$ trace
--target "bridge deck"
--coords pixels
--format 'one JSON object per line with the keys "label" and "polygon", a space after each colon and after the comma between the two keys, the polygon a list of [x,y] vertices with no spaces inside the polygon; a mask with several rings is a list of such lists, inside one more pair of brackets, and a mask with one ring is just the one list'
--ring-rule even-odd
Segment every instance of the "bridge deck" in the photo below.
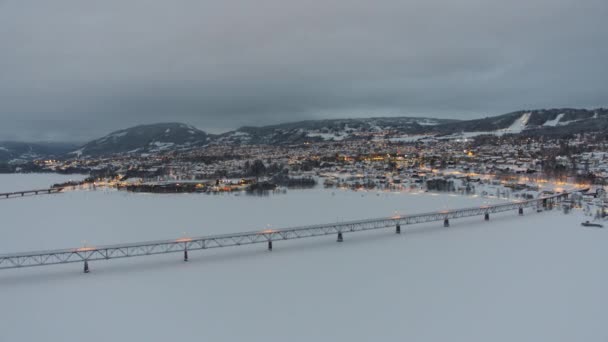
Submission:
{"label": "bridge deck", "polygon": [[63,188],[48,188],[48,189],[26,190],[22,191],[8,192],[4,193],[0,193],[0,198],[7,198],[11,197],[24,196],[28,194],[30,195],[49,194],[62,192]]}
{"label": "bridge deck", "polygon": [[288,240],[335,234],[338,236],[338,241],[342,241],[343,234],[347,233],[395,227],[397,233],[401,232],[401,226],[444,220],[444,226],[449,226],[449,219],[486,215],[486,220],[493,213],[517,210],[522,214],[524,208],[541,207],[554,202],[560,202],[568,197],[569,193],[562,193],[556,195],[530,200],[492,205],[409,215],[305,226],[288,228],[246,232],[199,237],[152,241],[89,247],[5,254],[0,254],[0,269],[6,269],[79,262],[85,262],[85,272],[88,272],[88,261],[101,260],[171,253],[184,253],[184,260],[188,260],[188,251],[261,243],[268,243],[268,248],[272,249],[272,241]]}

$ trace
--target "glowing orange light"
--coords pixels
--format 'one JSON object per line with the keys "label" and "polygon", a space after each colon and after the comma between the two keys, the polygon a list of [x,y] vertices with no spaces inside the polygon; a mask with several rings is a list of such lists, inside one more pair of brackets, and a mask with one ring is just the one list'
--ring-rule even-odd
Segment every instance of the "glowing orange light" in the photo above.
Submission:
{"label": "glowing orange light", "polygon": [[181,238],[174,240],[177,242],[188,242],[192,241],[192,239],[190,238],[183,237],[185,238]]}
{"label": "glowing orange light", "polygon": [[93,251],[97,249],[94,247],[82,247],[75,249],[76,252],[80,252]]}
{"label": "glowing orange light", "polygon": [[260,232],[263,234],[269,234],[274,232],[274,230],[270,229],[266,229]]}

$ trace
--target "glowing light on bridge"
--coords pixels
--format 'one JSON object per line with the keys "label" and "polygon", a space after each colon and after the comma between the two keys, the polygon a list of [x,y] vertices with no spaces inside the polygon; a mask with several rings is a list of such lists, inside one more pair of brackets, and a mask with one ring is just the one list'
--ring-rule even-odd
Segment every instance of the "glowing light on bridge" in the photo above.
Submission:
{"label": "glowing light on bridge", "polygon": [[82,252],[93,251],[98,250],[94,247],[88,247],[84,246],[86,247],[81,247],[74,250],[76,252]]}
{"label": "glowing light on bridge", "polygon": [[[268,235],[261,237],[257,234],[279,234],[281,240],[287,240],[307,237],[324,236],[338,232],[339,236],[338,243],[342,241],[341,223],[288,228],[284,230],[280,229],[267,229],[259,231],[207,236],[201,240],[202,244],[193,244],[183,249],[175,248],[179,241],[189,241],[188,236],[177,240],[171,240],[136,242],[127,244],[105,245],[99,249],[93,246],[85,246],[75,249],[64,249],[8,254],[0,254],[0,269],[10,269],[24,267],[84,262],[85,273],[89,273],[88,262],[98,260],[108,260],[118,258],[144,256],[155,254],[184,252],[184,261],[188,260],[187,251],[192,250],[199,250],[211,247],[225,247],[268,242],[268,249],[272,250],[273,235]],[[419,224],[444,220],[444,227],[450,227],[449,219],[469,217],[484,215],[486,210],[476,208],[450,209],[446,208],[441,211],[402,217],[398,224]],[[543,199],[553,200],[553,204],[563,202],[573,192],[567,192],[524,201],[520,204],[506,203],[490,205],[492,212],[503,212],[520,210],[520,216],[524,208],[534,208],[540,205]],[[395,222],[383,218],[369,220],[353,221],[349,222],[349,232],[361,232],[373,229],[384,229],[389,227],[402,228]],[[76,257],[71,256],[80,252],[92,252]]]}

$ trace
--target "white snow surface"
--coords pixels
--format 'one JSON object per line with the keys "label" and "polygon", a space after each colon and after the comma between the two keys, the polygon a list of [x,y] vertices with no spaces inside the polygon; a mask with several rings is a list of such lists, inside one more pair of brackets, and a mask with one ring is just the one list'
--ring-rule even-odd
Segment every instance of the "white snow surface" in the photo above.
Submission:
{"label": "white snow surface", "polygon": [[154,150],[164,150],[169,148],[175,145],[175,143],[171,142],[163,142],[156,141],[148,143],[151,146],[155,146]]}
{"label": "white snow surface", "polygon": [[554,127],[558,125],[565,114],[563,113],[562,113],[558,115],[557,116],[555,119],[551,120],[547,120],[543,125],[544,126]]}
{"label": "white snow surface", "polygon": [[[184,264],[180,254],[95,262],[91,262],[92,273],[84,275],[79,264],[0,271],[0,341],[88,341],[127,340],[150,341],[206,340],[213,341],[603,341],[608,339],[604,313],[607,306],[605,261],[608,255],[608,230],[580,228],[581,215],[576,212],[566,215],[557,212],[533,213],[529,210],[522,218],[513,213],[492,216],[489,223],[478,217],[453,221],[447,230],[440,222],[402,227],[403,234],[395,235],[392,229],[345,235],[345,242],[336,244],[334,236],[290,241],[276,241],[272,253],[263,244],[234,248],[190,252],[190,261]],[[40,249],[80,246],[85,239],[88,245],[178,237],[230,232],[336,221],[340,220],[393,215],[396,209],[404,214],[489,203],[486,199],[445,195],[334,191],[317,189],[263,197],[224,195],[151,195],[109,191],[77,191],[51,196],[39,196],[0,201],[0,216],[3,220],[0,253]],[[10,175],[0,175],[0,189],[17,181]]]}
{"label": "white snow surface", "polygon": [[347,135],[339,135],[331,133],[312,132],[308,132],[307,135],[309,137],[320,137],[324,140],[332,140],[339,141],[343,140],[346,136]]}
{"label": "white snow surface", "polygon": [[422,126],[434,126],[439,124],[438,122],[434,120],[425,119],[423,120],[417,120],[417,123]]}
{"label": "white snow surface", "polygon": [[455,134],[443,136],[438,139],[466,139],[482,135],[491,135],[502,136],[506,134],[517,134],[522,132],[526,127],[532,113],[524,113],[521,117],[514,121],[510,126],[506,128],[493,131],[483,131],[467,132],[463,132]]}
{"label": "white snow surface", "polygon": [[128,132],[128,131],[124,130],[126,131],[120,131],[116,133],[110,135],[110,137],[115,139],[126,136]]}
{"label": "white snow surface", "polygon": [[500,132],[504,134],[513,134],[520,133],[525,129],[531,115],[531,113],[524,113],[521,117],[513,122],[513,124],[504,130],[498,132]]}
{"label": "white snow surface", "polygon": [[0,174],[0,193],[11,192],[25,190],[48,189],[54,184],[67,182],[70,181],[80,181],[87,177],[87,175],[74,174],[66,175],[47,173],[41,174]]}
{"label": "white snow surface", "polygon": [[427,134],[421,134],[415,135],[417,134],[413,134],[411,135],[401,135],[403,136],[389,138],[388,140],[392,142],[414,142],[423,139],[432,137]]}

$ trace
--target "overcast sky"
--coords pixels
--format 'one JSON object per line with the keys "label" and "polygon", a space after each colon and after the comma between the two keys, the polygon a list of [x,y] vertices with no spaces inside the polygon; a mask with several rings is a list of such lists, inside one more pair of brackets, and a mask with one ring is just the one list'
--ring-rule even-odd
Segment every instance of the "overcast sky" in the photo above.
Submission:
{"label": "overcast sky", "polygon": [[472,118],[531,108],[562,107],[599,107],[608,105],[608,0],[373,0],[112,0],[94,1],[72,0],[0,0],[0,139],[84,141],[124,127],[144,123],[179,121],[216,133],[244,126],[320,118],[414,115],[459,118]]}

